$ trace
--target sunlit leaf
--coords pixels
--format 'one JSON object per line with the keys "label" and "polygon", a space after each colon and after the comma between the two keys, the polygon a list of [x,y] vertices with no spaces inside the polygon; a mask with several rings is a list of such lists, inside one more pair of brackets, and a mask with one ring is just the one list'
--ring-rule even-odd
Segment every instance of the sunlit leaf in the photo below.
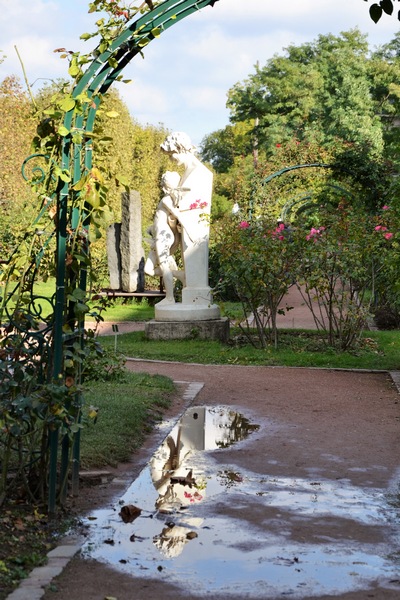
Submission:
{"label": "sunlit leaf", "polygon": [[67,136],[70,132],[64,125],[60,125],[58,129],[58,133],[63,137]]}
{"label": "sunlit leaf", "polygon": [[76,100],[70,97],[68,97],[64,99],[59,103],[59,108],[64,111],[67,112],[74,109],[76,104]]}

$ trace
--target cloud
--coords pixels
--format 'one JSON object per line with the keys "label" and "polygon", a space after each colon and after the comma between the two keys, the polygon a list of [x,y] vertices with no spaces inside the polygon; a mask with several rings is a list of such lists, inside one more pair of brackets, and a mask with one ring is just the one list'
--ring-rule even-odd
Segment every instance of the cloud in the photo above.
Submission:
{"label": "cloud", "polygon": [[[219,104],[221,100],[221,90],[214,87],[204,86],[192,86],[183,88],[180,95],[187,108],[192,109],[210,111],[215,110],[215,106]],[[225,103],[225,93],[222,92],[224,101]]]}
{"label": "cloud", "polygon": [[133,115],[140,119],[145,115],[153,115],[157,114],[162,121],[164,115],[168,114],[172,107],[172,104],[167,93],[162,90],[159,86],[147,83],[138,79],[128,85],[118,85],[118,88],[125,101],[129,106],[132,111]]}

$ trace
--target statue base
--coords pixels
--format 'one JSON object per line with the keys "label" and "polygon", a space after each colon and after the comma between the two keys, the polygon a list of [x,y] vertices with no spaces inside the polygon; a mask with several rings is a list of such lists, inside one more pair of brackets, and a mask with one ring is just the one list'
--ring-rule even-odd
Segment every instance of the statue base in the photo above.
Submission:
{"label": "statue base", "polygon": [[228,343],[230,334],[229,319],[225,317],[211,320],[190,320],[168,321],[159,321],[153,320],[145,323],[145,335],[148,340],[167,340],[190,339],[213,340]]}
{"label": "statue base", "polygon": [[220,310],[218,305],[207,303],[165,303],[165,300],[155,305],[155,321],[207,321],[220,318]]}

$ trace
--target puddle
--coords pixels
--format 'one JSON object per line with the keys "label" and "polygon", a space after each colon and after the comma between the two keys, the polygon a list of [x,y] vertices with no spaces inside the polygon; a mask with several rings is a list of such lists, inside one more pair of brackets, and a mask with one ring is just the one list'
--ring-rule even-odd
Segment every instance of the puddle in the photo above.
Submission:
{"label": "puddle", "polygon": [[84,556],[112,565],[126,574],[159,579],[194,590],[199,595],[217,592],[226,596],[243,594],[246,598],[258,598],[273,594],[300,598],[326,594],[335,594],[366,588],[365,582],[384,581],[387,588],[399,589],[399,557],[387,542],[388,532],[395,522],[398,506],[379,489],[354,487],[345,481],[312,480],[270,477],[217,464],[211,452],[239,443],[259,428],[242,415],[224,407],[196,407],[188,410],[154,455],[148,465],[112,509],[97,510],[86,520],[90,535],[83,549]]}

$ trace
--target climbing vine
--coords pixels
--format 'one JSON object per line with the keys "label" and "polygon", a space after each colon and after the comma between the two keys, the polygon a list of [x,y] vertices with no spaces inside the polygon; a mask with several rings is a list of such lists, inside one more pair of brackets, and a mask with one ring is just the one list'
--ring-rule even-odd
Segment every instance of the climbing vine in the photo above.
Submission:
{"label": "climbing vine", "polygon": [[[93,132],[93,123],[87,126],[87,120],[93,117],[103,98],[100,90],[78,85],[85,73],[85,68],[110,48],[132,17],[150,10],[158,3],[145,2],[138,5],[96,0],[89,5],[89,11],[101,13],[93,33],[81,35],[83,39],[100,38],[96,51],[83,54],[61,48],[56,51],[70,62],[68,71],[72,81],[56,89],[45,106],[32,105],[33,114],[37,124],[30,157],[24,161],[23,174],[36,198],[36,215],[11,255],[0,267],[0,457],[0,504],[8,494],[23,487],[30,500],[44,502],[48,493],[50,511],[54,510],[57,478],[59,479],[58,500],[65,500],[68,469],[75,451],[77,436],[86,418],[95,416],[95,411],[82,409],[82,373],[89,351],[98,349],[92,344],[84,345],[84,317],[90,312],[99,319],[103,303],[100,297],[91,308],[88,301],[87,283],[94,276],[91,266],[90,244],[99,238],[111,215],[107,197],[106,164],[92,161],[92,144],[107,145],[108,139]],[[52,299],[35,296],[35,283],[39,274],[45,279],[52,274],[56,277],[56,290]],[[62,444],[61,471],[57,476],[57,449],[60,439]],[[116,69],[119,63],[110,51],[106,67]],[[120,175],[120,185],[128,185]],[[144,37],[141,47],[148,43]]]}

